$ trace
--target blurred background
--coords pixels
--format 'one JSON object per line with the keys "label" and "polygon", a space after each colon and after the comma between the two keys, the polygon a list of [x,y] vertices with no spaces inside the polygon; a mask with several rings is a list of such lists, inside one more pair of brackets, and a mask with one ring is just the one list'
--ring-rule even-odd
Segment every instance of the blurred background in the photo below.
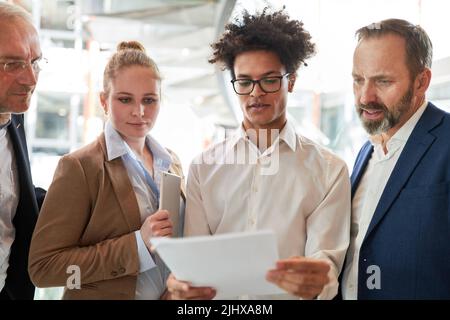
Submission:
{"label": "blurred background", "polygon": [[[40,35],[43,54],[50,62],[42,72],[30,109],[26,114],[26,130],[35,185],[48,188],[60,156],[93,141],[102,130],[105,119],[99,101],[104,65],[121,40],[137,40],[144,44],[148,53],[158,65],[163,76],[161,111],[156,125],[151,134],[165,146],[175,151],[180,156],[185,174],[193,157],[209,145],[226,137],[242,120],[242,115],[230,83],[229,73],[218,70],[207,62],[211,54],[210,44],[222,33],[227,22],[237,17],[245,9],[252,13],[269,5],[278,10],[284,6],[292,17],[303,21],[317,46],[318,54],[299,70],[296,86],[288,101],[289,119],[294,122],[298,132],[331,149],[346,161],[350,169],[358,150],[367,138],[354,111],[351,71],[353,50],[356,43],[354,32],[361,26],[387,18],[404,18],[425,28],[434,45],[433,78],[427,97],[441,108],[450,111],[450,43],[448,39],[450,2],[445,0],[252,0],[66,0],[24,0],[15,2],[31,12]],[[61,289],[37,289],[36,299],[60,299]]]}

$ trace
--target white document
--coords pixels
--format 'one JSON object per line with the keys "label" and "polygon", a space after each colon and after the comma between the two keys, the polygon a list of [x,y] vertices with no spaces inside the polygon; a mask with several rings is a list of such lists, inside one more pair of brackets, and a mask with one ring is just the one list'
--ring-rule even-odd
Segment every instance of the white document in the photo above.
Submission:
{"label": "white document", "polygon": [[259,232],[238,233],[208,236],[192,237],[175,239],[171,238],[154,238],[150,241],[160,256],[173,273],[177,279],[188,281],[195,286],[210,286],[217,290],[216,299],[231,298],[246,295],[259,295],[278,294],[286,293],[265,279],[267,271],[274,268],[278,257],[276,238],[272,231],[257,231]]}

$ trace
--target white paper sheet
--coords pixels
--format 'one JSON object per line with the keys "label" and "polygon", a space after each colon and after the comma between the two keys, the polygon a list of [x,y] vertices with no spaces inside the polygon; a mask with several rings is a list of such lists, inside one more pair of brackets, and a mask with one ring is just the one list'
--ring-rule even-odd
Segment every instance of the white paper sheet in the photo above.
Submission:
{"label": "white paper sheet", "polygon": [[208,236],[181,238],[153,238],[151,242],[159,255],[171,270],[177,279],[188,281],[197,286],[211,286],[217,290],[216,299],[231,298],[244,295],[263,295],[284,293],[281,289],[265,280],[265,276],[268,270],[274,268],[278,257],[276,238],[272,231],[257,231],[259,232],[238,233]]}

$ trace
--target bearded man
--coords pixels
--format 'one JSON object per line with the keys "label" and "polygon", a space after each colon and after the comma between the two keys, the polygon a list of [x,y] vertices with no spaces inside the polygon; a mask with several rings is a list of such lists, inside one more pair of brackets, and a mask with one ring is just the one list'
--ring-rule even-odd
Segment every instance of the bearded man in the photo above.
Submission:
{"label": "bearded man", "polygon": [[356,33],[358,40],[353,59],[353,82],[356,110],[364,127],[371,137],[358,154],[351,178],[352,184],[352,212],[351,239],[342,277],[341,290],[343,299],[450,299],[450,115],[428,102],[425,95],[431,79],[432,44],[427,34],[421,27],[399,19],[389,19],[359,29]]}

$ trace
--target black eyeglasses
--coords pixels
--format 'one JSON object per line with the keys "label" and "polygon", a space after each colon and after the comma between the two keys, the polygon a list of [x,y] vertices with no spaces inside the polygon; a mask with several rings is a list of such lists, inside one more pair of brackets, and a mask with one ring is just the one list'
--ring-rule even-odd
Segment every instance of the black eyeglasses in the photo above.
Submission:
{"label": "black eyeglasses", "polygon": [[272,76],[264,77],[258,80],[246,79],[235,79],[231,80],[232,85],[235,92],[239,95],[249,95],[253,91],[256,84],[258,84],[262,91],[266,93],[273,93],[279,91],[281,87],[282,79],[285,77],[290,75],[290,73],[286,73],[286,74],[278,76]]}

